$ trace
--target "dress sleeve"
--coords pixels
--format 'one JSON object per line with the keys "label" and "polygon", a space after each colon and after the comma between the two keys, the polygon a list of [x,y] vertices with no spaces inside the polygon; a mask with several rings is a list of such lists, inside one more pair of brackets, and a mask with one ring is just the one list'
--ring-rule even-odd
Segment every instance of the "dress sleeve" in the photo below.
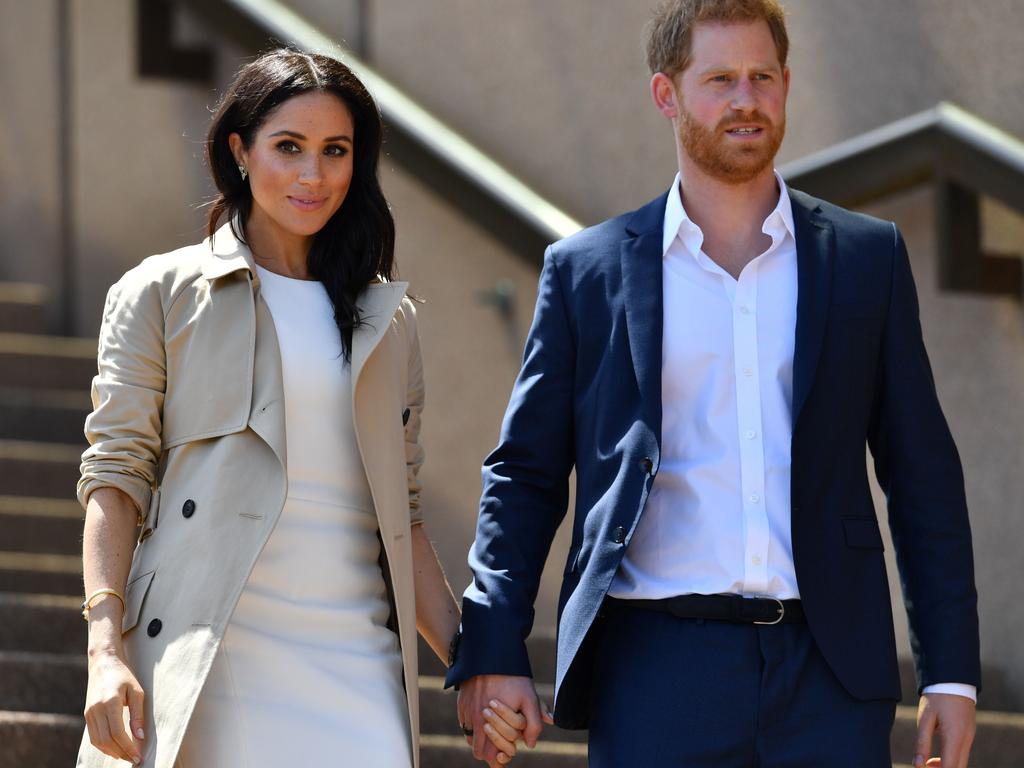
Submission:
{"label": "dress sleeve", "polygon": [[81,474],[77,487],[78,500],[85,507],[92,492],[101,487],[114,487],[128,494],[142,515],[148,510],[161,449],[162,415],[166,384],[166,357],[164,341],[164,317],[159,287],[154,284],[141,284],[130,272],[108,291],[98,343],[98,372],[92,383],[91,394],[93,410],[85,421],[85,434],[90,446],[82,455]]}

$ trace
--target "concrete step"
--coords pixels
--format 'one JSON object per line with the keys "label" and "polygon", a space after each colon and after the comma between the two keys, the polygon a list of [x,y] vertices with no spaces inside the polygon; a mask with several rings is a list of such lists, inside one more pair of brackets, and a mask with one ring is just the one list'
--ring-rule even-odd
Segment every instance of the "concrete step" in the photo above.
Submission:
{"label": "concrete step", "polygon": [[84,438],[81,445],[0,439],[0,495],[54,498],[67,500],[74,499],[80,471],[81,454],[86,446]]}
{"label": "concrete step", "polygon": [[81,555],[48,554],[0,551],[0,592],[77,596],[82,594],[83,587]]}
{"label": "concrete step", "polygon": [[84,654],[51,654],[16,651],[0,651],[0,710],[10,710],[80,715],[84,706],[87,678],[87,666]]}
{"label": "concrete step", "polygon": [[44,286],[30,283],[0,282],[0,332],[28,334],[44,334],[46,330],[46,308],[47,292]]}
{"label": "concrete step", "polygon": [[84,512],[77,501],[31,497],[9,496],[0,496],[0,550],[11,552],[81,555]]}
{"label": "concrete step", "polygon": [[66,768],[74,764],[84,728],[84,719],[80,716],[23,712],[0,711],[0,768]]}
{"label": "concrete step", "polygon": [[92,339],[62,337],[17,333],[0,333],[0,386],[11,388],[68,389],[88,392],[96,372],[96,341]]}
{"label": "concrete step", "polygon": [[68,654],[84,654],[87,647],[87,627],[81,616],[79,609],[82,598],[78,596],[6,593],[0,592],[0,651],[29,651],[41,653]]}
{"label": "concrete step", "polygon": [[84,444],[84,420],[92,408],[88,389],[34,389],[0,388],[0,439],[8,439],[75,444]]}

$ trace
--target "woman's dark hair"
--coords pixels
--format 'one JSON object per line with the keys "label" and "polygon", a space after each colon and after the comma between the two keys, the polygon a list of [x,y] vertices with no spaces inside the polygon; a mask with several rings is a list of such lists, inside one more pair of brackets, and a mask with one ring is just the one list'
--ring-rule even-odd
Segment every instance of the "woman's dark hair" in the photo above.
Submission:
{"label": "woman's dark hair", "polygon": [[332,93],[342,100],[350,111],[354,122],[353,177],[343,204],[314,237],[307,264],[310,274],[323,283],[334,308],[335,320],[341,334],[345,359],[350,358],[353,330],[362,323],[355,299],[377,277],[394,280],[394,223],[377,175],[383,127],[377,106],[360,80],[342,63],[328,56],[281,49],[264,54],[241,69],[221,100],[208,135],[207,153],[210,170],[219,193],[210,210],[207,231],[212,236],[223,219],[227,218],[236,237],[245,243],[244,226],[251,212],[253,201],[248,180],[243,180],[229,145],[228,135],[237,132],[247,148],[272,111],[290,98],[309,92]]}

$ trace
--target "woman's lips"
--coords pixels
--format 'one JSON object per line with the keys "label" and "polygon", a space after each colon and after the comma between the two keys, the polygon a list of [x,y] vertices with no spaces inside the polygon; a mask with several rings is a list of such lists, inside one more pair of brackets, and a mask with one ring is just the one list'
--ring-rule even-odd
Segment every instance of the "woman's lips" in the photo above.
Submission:
{"label": "woman's lips", "polygon": [[327,203],[327,198],[307,198],[288,196],[289,202],[295,207],[302,211],[306,212],[315,211],[323,207]]}

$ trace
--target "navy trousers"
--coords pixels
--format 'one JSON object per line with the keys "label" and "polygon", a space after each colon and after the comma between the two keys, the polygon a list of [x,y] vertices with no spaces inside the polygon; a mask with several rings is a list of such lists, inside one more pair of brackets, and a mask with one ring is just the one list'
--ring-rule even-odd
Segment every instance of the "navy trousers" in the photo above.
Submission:
{"label": "navy trousers", "polygon": [[645,609],[626,608],[609,611],[600,620],[593,675],[589,740],[589,766],[600,768],[891,768],[889,739],[897,701],[853,699],[833,676],[804,624],[764,626],[684,619]]}

